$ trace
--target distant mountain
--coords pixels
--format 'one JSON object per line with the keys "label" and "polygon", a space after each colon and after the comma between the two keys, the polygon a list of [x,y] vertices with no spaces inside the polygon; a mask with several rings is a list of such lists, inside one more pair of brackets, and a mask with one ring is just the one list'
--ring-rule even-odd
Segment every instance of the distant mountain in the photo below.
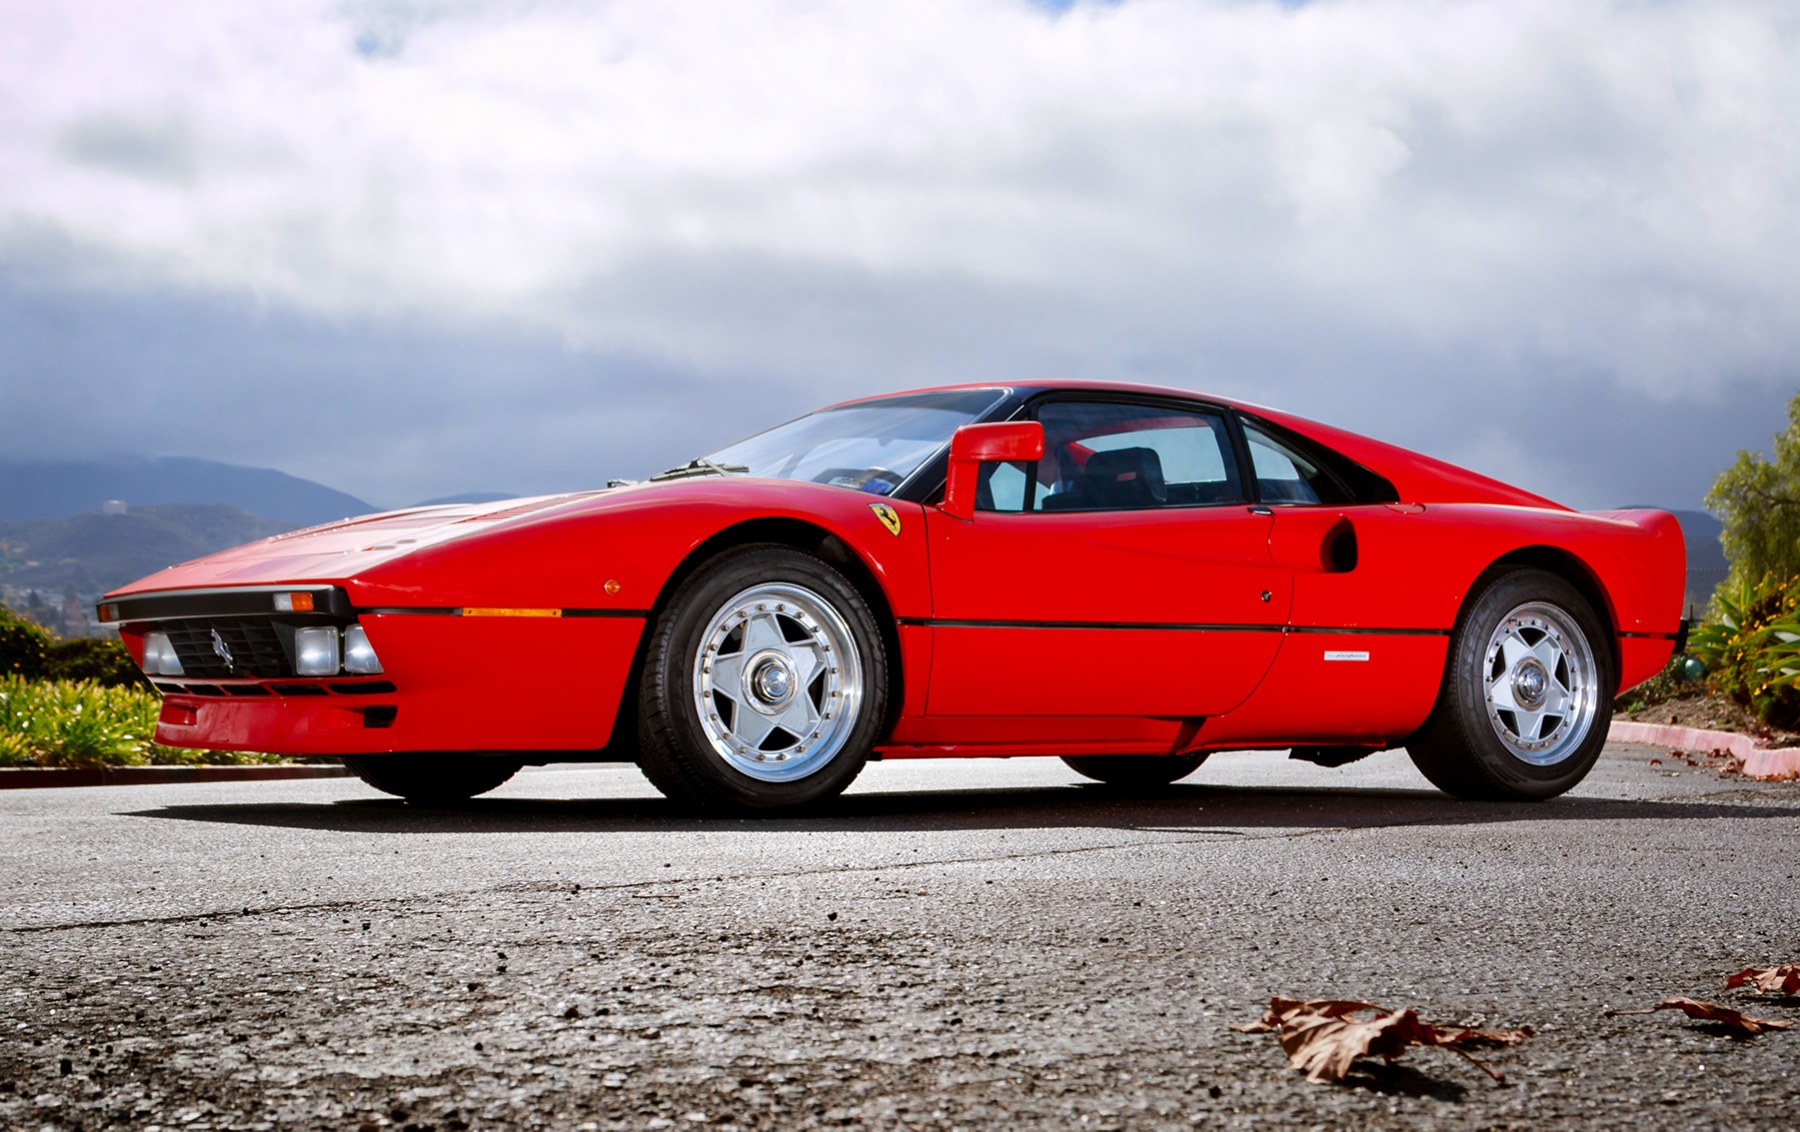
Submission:
{"label": "distant mountain", "polygon": [[53,594],[94,595],[169,566],[215,551],[295,529],[296,523],[258,517],[223,504],[165,504],[128,508],[124,514],[105,514],[97,509],[71,516],[0,524],[0,586],[13,590],[38,590]]}
{"label": "distant mountain", "polygon": [[358,498],[282,472],[185,457],[127,457],[109,461],[72,461],[0,462],[0,523],[76,515],[97,510],[108,500],[122,500],[131,508],[167,504],[224,504],[250,515],[279,520],[295,528],[379,510]]}

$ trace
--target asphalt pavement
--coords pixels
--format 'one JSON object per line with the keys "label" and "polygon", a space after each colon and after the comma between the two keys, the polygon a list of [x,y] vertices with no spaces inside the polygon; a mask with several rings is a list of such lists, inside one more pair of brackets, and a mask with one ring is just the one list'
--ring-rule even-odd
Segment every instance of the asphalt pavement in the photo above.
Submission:
{"label": "asphalt pavement", "polygon": [[[1544,804],[1460,804],[1434,792],[1397,752],[1331,771],[1265,754],[1219,754],[1182,784],[1143,792],[1088,785],[1053,759],[874,764],[835,809],[801,819],[709,820],[682,816],[628,767],[545,768],[457,809],[416,809],[344,779],[11,791],[0,801],[0,1128],[324,1128],[1055,1127],[1741,1128],[1790,1127],[1800,1094],[1800,1028],[1745,1038],[1678,1014],[1608,1016],[1677,995],[1724,1002],[1763,1017],[1800,1020],[1800,1001],[1725,991],[1724,977],[1745,967],[1800,962],[1800,785],[1721,778],[1649,748],[1615,745],[1575,794]],[[1505,1084],[1441,1049],[1364,1063],[1342,1084],[1309,1084],[1267,1034],[1240,1034],[1272,997],[1356,999],[1416,1011],[1426,1021],[1533,1030],[1522,1045],[1478,1052]]]}

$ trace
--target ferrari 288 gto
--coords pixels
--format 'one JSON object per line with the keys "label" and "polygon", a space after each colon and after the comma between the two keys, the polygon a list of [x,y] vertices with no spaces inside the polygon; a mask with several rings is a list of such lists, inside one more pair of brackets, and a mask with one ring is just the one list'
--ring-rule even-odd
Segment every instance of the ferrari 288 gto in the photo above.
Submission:
{"label": "ferrari 288 gto", "polygon": [[1683,639],[1684,542],[1675,518],[1659,511],[1578,512],[1463,468],[1295,416],[1211,396],[1145,386],[1045,383],[951,387],[850,401],[798,418],[640,482],[557,496],[393,511],[286,534],[175,566],[106,595],[98,606],[163,697],[155,740],[166,745],[338,757],[372,787],[422,803],[464,799],[496,787],[527,763],[631,760],[668,797],[709,810],[776,811],[815,804],[841,793],[871,758],[1048,755],[1101,782],[1150,786],[1183,778],[1215,750],[1272,749],[1329,766],[1402,745],[1429,782],[1462,799],[1545,799],[1571,789],[1591,769],[1606,738],[1614,696],[1660,671]]}

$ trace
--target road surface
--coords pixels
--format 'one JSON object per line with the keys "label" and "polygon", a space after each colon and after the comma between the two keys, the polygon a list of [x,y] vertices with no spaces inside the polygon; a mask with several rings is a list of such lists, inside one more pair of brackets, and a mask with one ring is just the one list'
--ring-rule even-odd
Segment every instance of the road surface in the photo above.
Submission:
{"label": "road surface", "polygon": [[[1087,785],[1052,759],[874,764],[833,811],[797,820],[700,820],[676,813],[629,767],[546,768],[460,809],[417,810],[346,780],[10,791],[0,802],[0,1127],[330,1128],[981,1127],[1001,1122],[1060,1128],[1312,1127],[1788,1127],[1800,1098],[1800,1028],[1741,1039],[1675,1014],[1607,1016],[1676,995],[1727,1002],[1764,1017],[1800,1020],[1800,1002],[1725,991],[1730,972],[1800,960],[1800,786],[1724,779],[1644,747],[1614,746],[1580,791],[1546,805],[1464,804],[1439,796],[1394,752],[1331,771],[1264,754],[1220,754],[1184,783],[1140,793]],[[1507,1077],[1503,1086],[1443,1050],[1415,1049],[1394,1063],[1366,1062],[1343,1084],[1312,1084],[1288,1066],[1274,1038],[1231,1029],[1258,1018],[1271,995],[1356,999],[1417,1010],[1424,1021],[1534,1030],[1523,1045],[1477,1054]]]}

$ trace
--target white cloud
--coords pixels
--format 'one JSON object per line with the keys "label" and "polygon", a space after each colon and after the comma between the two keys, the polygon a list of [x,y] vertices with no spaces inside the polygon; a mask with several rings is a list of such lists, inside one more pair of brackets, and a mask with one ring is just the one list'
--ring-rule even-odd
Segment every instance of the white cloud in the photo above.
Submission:
{"label": "white cloud", "polygon": [[1446,406],[1537,398],[1550,410],[1570,380],[1673,402],[1713,399],[1728,385],[1791,385],[1800,328],[1800,237],[1790,215],[1799,193],[1800,9],[1782,2],[1547,0],[1083,3],[1058,16],[1023,0],[727,0],[471,3],[9,3],[0,66],[0,259],[58,243],[31,283],[240,295],[317,317],[473,322],[553,335],[576,349],[707,374],[840,392],[970,376],[1078,375],[1165,379],[1251,395],[1416,443]]}

